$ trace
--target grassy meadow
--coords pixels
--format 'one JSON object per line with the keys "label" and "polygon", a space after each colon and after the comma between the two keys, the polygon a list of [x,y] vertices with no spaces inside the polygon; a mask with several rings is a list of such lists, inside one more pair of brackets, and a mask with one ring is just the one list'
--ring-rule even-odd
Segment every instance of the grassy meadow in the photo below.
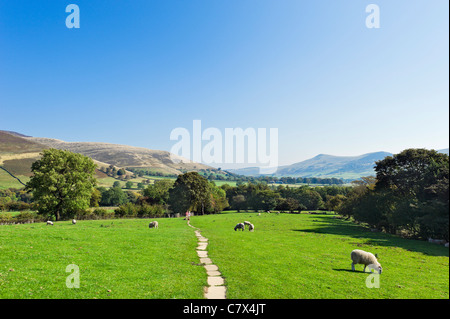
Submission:
{"label": "grassy meadow", "polygon": [[[260,214],[248,213],[232,214],[193,217],[191,224],[202,229],[202,235],[208,238],[210,242],[208,249],[210,257],[219,268],[225,278],[228,288],[228,298],[281,298],[285,299],[296,298],[369,298],[449,298],[449,267],[448,248],[420,241],[404,239],[382,233],[373,233],[363,227],[344,220],[333,219],[333,215]],[[377,253],[384,272],[380,276],[380,288],[367,288],[365,281],[370,273],[362,273],[364,265],[357,265],[355,273],[351,271],[350,253],[355,248]],[[245,220],[249,221],[255,225],[255,231],[233,231],[234,225]]]}
{"label": "grassy meadow", "polygon": [[[202,235],[209,239],[208,254],[225,277],[228,298],[251,299],[336,298],[340,299],[361,298],[449,298],[449,269],[448,248],[420,241],[409,240],[382,233],[373,233],[358,225],[326,215],[290,214],[222,213],[222,214],[191,217],[191,224],[201,230]],[[56,222],[54,226],[47,226],[43,223],[0,226],[0,298],[118,298],[203,299],[203,288],[206,284],[206,273],[196,253],[197,241],[193,231],[182,218],[159,219],[160,229],[148,229],[149,219],[124,219],[80,221],[74,226],[68,221]],[[380,277],[380,288],[367,289],[365,282],[369,273],[362,273],[363,265],[356,265],[356,272],[351,271],[350,251],[357,248],[377,253],[384,270]],[[80,288],[66,288],[66,266],[76,264],[80,270]],[[255,226],[255,232],[233,230],[236,222],[251,221]]]}
{"label": "grassy meadow", "polygon": [[[48,226],[43,223],[18,225],[0,226],[0,298],[88,298],[131,298],[135,299],[144,298],[170,299],[175,298],[202,298],[206,277],[203,267],[196,266],[198,259],[195,251],[197,240],[193,232],[182,219],[160,219],[160,229],[148,229],[149,219],[118,220],[79,221],[75,226],[68,221],[56,222],[54,226]],[[71,264],[76,264],[80,271],[80,288],[66,288],[66,279],[71,273],[66,271],[66,267]]]}
{"label": "grassy meadow", "polygon": [[[19,189],[24,187],[18,180],[14,178],[3,170],[0,169],[0,189],[16,188]],[[23,183],[27,183],[28,182],[30,178],[25,176],[19,175],[21,176],[17,176]]]}

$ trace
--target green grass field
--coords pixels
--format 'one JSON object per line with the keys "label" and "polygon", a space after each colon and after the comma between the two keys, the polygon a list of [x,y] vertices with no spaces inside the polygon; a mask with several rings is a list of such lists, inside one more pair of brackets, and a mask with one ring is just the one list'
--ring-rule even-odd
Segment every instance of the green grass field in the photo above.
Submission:
{"label": "green grass field", "polygon": [[[43,223],[22,225],[0,226],[0,298],[90,298],[156,298],[160,299],[183,298],[203,298],[203,287],[206,283],[205,269],[194,264],[199,262],[195,251],[197,240],[192,229],[181,219],[160,219],[160,229],[148,229],[149,220],[141,219],[132,220],[114,220],[80,221],[74,226],[69,221],[56,222],[54,226],[47,226]],[[68,264],[76,264],[80,271],[80,288],[66,288],[66,279],[71,273],[65,271]]]}
{"label": "green grass field", "polygon": [[[449,298],[449,269],[448,248],[420,241],[404,239],[382,233],[373,233],[360,226],[343,220],[335,219],[330,215],[263,214],[259,216],[254,213],[242,213],[194,217],[191,224],[202,229],[202,235],[210,239],[208,249],[210,258],[218,266],[226,280],[228,288],[228,298],[286,298],[370,298]],[[363,265],[356,265],[356,272],[351,271],[350,252],[355,248],[377,253],[384,272],[380,276],[380,288],[366,288],[366,280],[370,273],[362,273]],[[232,230],[236,223],[248,220],[255,225],[255,232],[241,232]]]}
{"label": "green grass field", "polygon": [[[228,298],[251,299],[290,298],[449,298],[449,269],[448,248],[424,242],[404,239],[381,233],[373,233],[360,226],[343,220],[333,219],[333,215],[281,214],[223,213],[216,215],[191,217],[191,225],[200,228],[202,235],[209,239],[208,252],[210,257],[219,268],[226,281]],[[206,284],[206,273],[196,254],[197,240],[192,230],[182,218],[174,219],[159,219],[160,229],[148,229],[148,219],[80,221],[74,226],[68,221],[56,222],[54,226],[47,226],[43,223],[35,224],[0,226],[0,298],[120,298],[183,298],[203,298],[203,288]],[[377,253],[384,270],[380,277],[380,288],[367,288],[365,282],[370,273],[362,273],[363,265],[356,265],[357,272],[351,272],[350,252],[357,248]],[[70,274],[65,271],[68,264],[76,264],[80,270],[80,288],[66,288],[66,279]],[[255,224],[255,232],[233,230],[235,224],[246,220]]]}
{"label": "green grass field", "polygon": [[[10,175],[4,171],[0,169],[0,189],[16,188],[19,189],[23,188],[24,186],[18,181]],[[30,177],[20,175],[18,177],[23,183],[27,183],[29,181]]]}

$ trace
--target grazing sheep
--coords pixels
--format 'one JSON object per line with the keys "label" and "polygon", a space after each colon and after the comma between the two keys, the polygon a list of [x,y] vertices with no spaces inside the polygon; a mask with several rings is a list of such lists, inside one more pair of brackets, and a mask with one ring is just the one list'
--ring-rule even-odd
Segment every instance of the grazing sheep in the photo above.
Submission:
{"label": "grazing sheep", "polygon": [[152,221],[154,222],[150,222],[149,227],[150,228],[159,228],[158,222],[156,221]]}
{"label": "grazing sheep", "polygon": [[72,221],[72,224],[76,225],[74,224],[76,224],[76,220],[74,218]]}
{"label": "grazing sheep", "polygon": [[53,226],[54,225],[52,221],[47,221],[47,225],[52,225]]}
{"label": "grazing sheep", "polygon": [[261,213],[258,213],[258,216],[261,216]]}
{"label": "grazing sheep", "polygon": [[245,225],[243,223],[239,223],[235,226],[234,230],[237,231],[235,230],[239,229],[243,231],[245,230]]}
{"label": "grazing sheep", "polygon": [[436,244],[444,244],[447,242],[444,240],[435,239],[431,238],[428,238],[428,242]]}
{"label": "grazing sheep", "polygon": [[254,231],[254,225],[253,224],[249,224],[249,231]]}
{"label": "grazing sheep", "polygon": [[380,275],[382,271],[382,268],[380,264],[377,260],[377,257],[371,253],[360,250],[356,249],[358,250],[354,250],[351,252],[352,266],[352,271],[355,271],[355,264],[364,264],[364,269],[363,271],[365,272],[366,267],[371,264],[371,268],[377,270]]}

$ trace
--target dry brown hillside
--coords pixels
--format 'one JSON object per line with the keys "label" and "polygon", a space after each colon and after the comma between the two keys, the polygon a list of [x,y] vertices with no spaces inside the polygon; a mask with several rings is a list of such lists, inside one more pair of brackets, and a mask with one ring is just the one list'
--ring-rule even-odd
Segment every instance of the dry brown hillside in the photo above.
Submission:
{"label": "dry brown hillside", "polygon": [[35,141],[27,140],[19,134],[12,132],[0,131],[0,165],[6,169],[12,174],[16,175],[27,176],[31,176],[31,164],[40,158],[40,152],[48,147]]}
{"label": "dry brown hillside", "polygon": [[190,171],[194,170],[207,169],[215,170],[213,168],[203,164],[195,163],[177,156],[173,156],[177,161],[172,161],[171,155],[168,151],[154,150],[124,145],[106,143],[88,142],[66,142],[56,139],[29,137],[28,140],[42,144],[58,149],[64,149],[88,156],[98,161],[111,164],[118,167],[147,168],[151,168],[163,173],[178,174],[185,170]]}
{"label": "dry brown hillside", "polygon": [[20,136],[16,133],[12,132],[2,131],[0,129],[0,155],[13,154],[37,153],[48,147],[35,141],[30,140]]}
{"label": "dry brown hillside", "polygon": [[[61,140],[46,138],[29,137],[18,133],[0,130],[0,166],[6,169],[12,174],[17,177],[29,177],[32,175],[31,170],[32,163],[39,159],[43,149],[50,148],[62,149],[82,154],[91,158],[95,161],[98,166],[97,174],[99,178],[107,176],[100,171],[105,171],[111,164],[117,168],[143,168],[150,169],[156,172],[168,174],[179,174],[185,171],[197,171],[203,169],[209,169],[213,171],[216,170],[209,166],[192,162],[177,156],[171,156],[170,152],[116,144],[89,142],[66,142]],[[128,170],[126,175],[133,175]],[[176,161],[171,161],[173,157]]]}

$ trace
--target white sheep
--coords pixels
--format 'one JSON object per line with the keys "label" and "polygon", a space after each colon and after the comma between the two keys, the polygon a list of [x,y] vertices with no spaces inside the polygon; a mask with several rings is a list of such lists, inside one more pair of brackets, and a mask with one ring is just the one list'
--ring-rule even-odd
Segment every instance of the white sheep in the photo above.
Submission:
{"label": "white sheep", "polygon": [[352,271],[355,271],[355,264],[362,264],[364,265],[364,269],[363,271],[365,272],[366,267],[370,265],[370,268],[377,270],[380,275],[382,271],[382,268],[375,255],[372,254],[372,253],[361,250],[356,249],[351,252],[352,266]]}
{"label": "white sheep", "polygon": [[53,226],[54,225],[52,221],[47,221],[47,225],[52,225]]}
{"label": "white sheep", "polygon": [[253,224],[249,224],[249,231],[254,231],[254,225]]}
{"label": "white sheep", "polygon": [[258,216],[261,216],[261,213],[258,213]]}
{"label": "white sheep", "polygon": [[156,221],[152,221],[154,222],[150,222],[149,227],[150,228],[159,228],[158,222]]}
{"label": "white sheep", "polygon": [[428,238],[428,242],[430,243],[439,244],[444,244],[447,242],[444,240],[429,238]]}
{"label": "white sheep", "polygon": [[245,225],[243,223],[239,223],[235,226],[234,230],[237,231],[235,230],[239,229],[243,231],[245,230]]}
{"label": "white sheep", "polygon": [[76,224],[76,220],[74,218],[72,221],[72,224],[76,225],[74,224]]}

